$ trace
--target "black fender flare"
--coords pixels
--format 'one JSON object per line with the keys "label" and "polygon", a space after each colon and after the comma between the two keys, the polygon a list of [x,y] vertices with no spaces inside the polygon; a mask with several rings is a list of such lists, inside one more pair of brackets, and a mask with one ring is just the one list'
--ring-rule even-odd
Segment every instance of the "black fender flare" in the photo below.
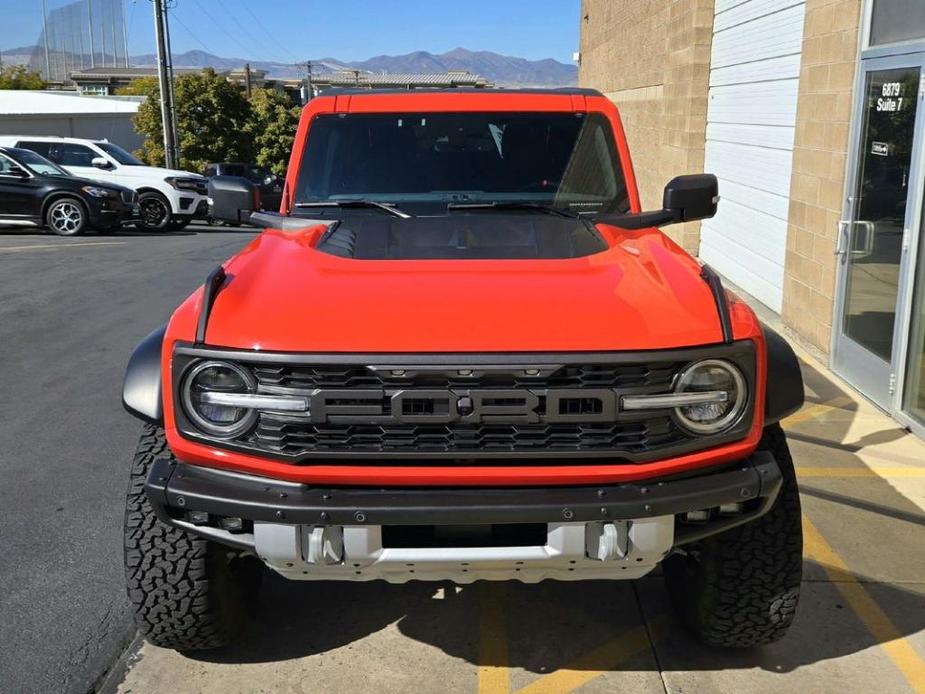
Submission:
{"label": "black fender flare", "polygon": [[166,324],[154,330],[138,344],[129,360],[123,382],[122,399],[124,408],[132,415],[150,423],[163,424],[163,407],[161,365],[162,346],[167,327]]}
{"label": "black fender flare", "polygon": [[765,425],[775,423],[799,410],[804,404],[804,386],[799,361],[789,343],[780,335],[766,325],[762,325],[767,354],[767,365],[765,407]]}

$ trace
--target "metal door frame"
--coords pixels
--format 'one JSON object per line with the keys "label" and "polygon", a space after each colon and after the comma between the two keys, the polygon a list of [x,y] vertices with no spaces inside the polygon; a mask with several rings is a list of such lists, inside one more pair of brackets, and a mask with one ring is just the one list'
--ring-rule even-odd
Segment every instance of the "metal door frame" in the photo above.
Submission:
{"label": "metal door frame", "polygon": [[[884,369],[881,359],[843,334],[848,262],[836,261],[836,283],[831,344],[831,369],[878,406],[889,411],[906,424],[909,418],[901,415],[901,400],[907,344],[903,341],[909,332],[911,313],[909,306],[914,278],[915,258],[919,235],[919,223],[923,192],[923,124],[925,120],[925,105],[922,98],[925,91],[925,53],[911,51],[885,57],[867,58],[860,61],[855,81],[855,94],[849,138],[849,151],[842,219],[852,221],[862,152],[860,139],[863,133],[867,93],[866,77],[872,72],[902,68],[919,68],[920,76],[915,118],[902,252],[900,260],[891,360]],[[841,223],[837,229],[836,248],[841,247],[844,230]]]}

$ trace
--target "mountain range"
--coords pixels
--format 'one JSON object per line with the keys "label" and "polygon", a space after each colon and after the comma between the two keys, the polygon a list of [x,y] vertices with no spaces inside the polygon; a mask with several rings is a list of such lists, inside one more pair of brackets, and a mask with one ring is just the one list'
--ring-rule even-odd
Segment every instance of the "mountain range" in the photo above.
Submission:
{"label": "mountain range", "polygon": [[[472,51],[461,47],[441,54],[435,54],[425,51],[417,51],[402,55],[380,55],[361,61],[343,61],[336,58],[311,59],[313,72],[322,73],[348,69],[357,69],[374,73],[443,72],[450,70],[465,70],[476,73],[500,86],[537,86],[550,87],[575,85],[577,81],[577,67],[551,59],[533,60],[503,55],[489,51]],[[277,62],[222,57],[200,50],[173,54],[174,67],[211,67],[221,70],[239,68],[249,62],[252,68],[265,71],[272,77],[296,77],[303,73],[301,66]],[[28,46],[3,50],[4,62],[26,62],[34,47]],[[154,66],[157,58],[152,54],[131,56],[130,63],[139,67]]]}

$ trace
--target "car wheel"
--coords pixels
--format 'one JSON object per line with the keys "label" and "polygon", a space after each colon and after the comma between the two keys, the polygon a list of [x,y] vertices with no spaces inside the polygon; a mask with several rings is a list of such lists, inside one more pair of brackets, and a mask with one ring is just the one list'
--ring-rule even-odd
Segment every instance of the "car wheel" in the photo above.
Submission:
{"label": "car wheel", "polygon": [[161,195],[155,192],[146,192],[139,195],[139,219],[136,225],[139,229],[146,231],[162,231],[166,230],[171,220],[171,210],[169,202]]}
{"label": "car wheel", "polygon": [[695,636],[709,645],[732,648],[746,648],[770,643],[783,637],[793,621],[799,598],[802,573],[802,525],[800,500],[792,460],[783,430],[776,424],[766,428],[758,448],[772,452],[783,474],[783,486],[771,510],[756,520],[700,542],[684,546],[684,553],[671,556],[663,563],[663,572],[671,598],[684,623]]}
{"label": "car wheel", "polygon": [[128,595],[139,631],[153,644],[182,651],[215,648],[226,644],[239,634],[251,619],[263,569],[255,558],[242,556],[236,551],[164,523],[156,516],[143,488],[151,465],[156,458],[172,457],[165,440],[163,429],[147,425],[142,433],[132,467],[127,497],[124,527],[124,561]]}
{"label": "car wheel", "polygon": [[46,209],[45,222],[48,228],[58,235],[65,236],[75,236],[80,234],[86,229],[88,222],[88,214],[84,206],[78,199],[69,197],[55,199]]}

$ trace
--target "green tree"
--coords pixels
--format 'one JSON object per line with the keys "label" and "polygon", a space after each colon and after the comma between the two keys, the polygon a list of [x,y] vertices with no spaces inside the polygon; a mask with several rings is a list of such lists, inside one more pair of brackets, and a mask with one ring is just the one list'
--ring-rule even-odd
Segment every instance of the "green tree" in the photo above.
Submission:
{"label": "green tree", "polygon": [[159,86],[158,77],[143,77],[134,79],[125,87],[118,88],[115,93],[121,96],[154,96],[155,100],[159,98]]}
{"label": "green tree", "polygon": [[30,71],[25,65],[13,65],[9,66],[0,66],[0,89],[9,90],[37,90],[44,89],[47,85],[38,72]]}
{"label": "green tree", "polygon": [[286,94],[271,89],[254,89],[250,100],[251,114],[246,129],[246,133],[252,143],[256,156],[256,164],[268,167],[274,174],[285,175],[300,115],[300,108],[294,106]]}
{"label": "green tree", "polygon": [[[251,111],[250,106],[239,87],[208,68],[201,72],[181,74],[175,81],[175,93],[177,124],[181,154],[180,168],[200,172],[209,162],[224,161],[251,161],[255,153],[246,131]],[[149,96],[139,108],[134,120],[135,128],[145,139],[138,156],[149,165],[163,165],[165,160],[163,146],[163,127],[160,110],[160,100],[156,79],[128,87]]]}

